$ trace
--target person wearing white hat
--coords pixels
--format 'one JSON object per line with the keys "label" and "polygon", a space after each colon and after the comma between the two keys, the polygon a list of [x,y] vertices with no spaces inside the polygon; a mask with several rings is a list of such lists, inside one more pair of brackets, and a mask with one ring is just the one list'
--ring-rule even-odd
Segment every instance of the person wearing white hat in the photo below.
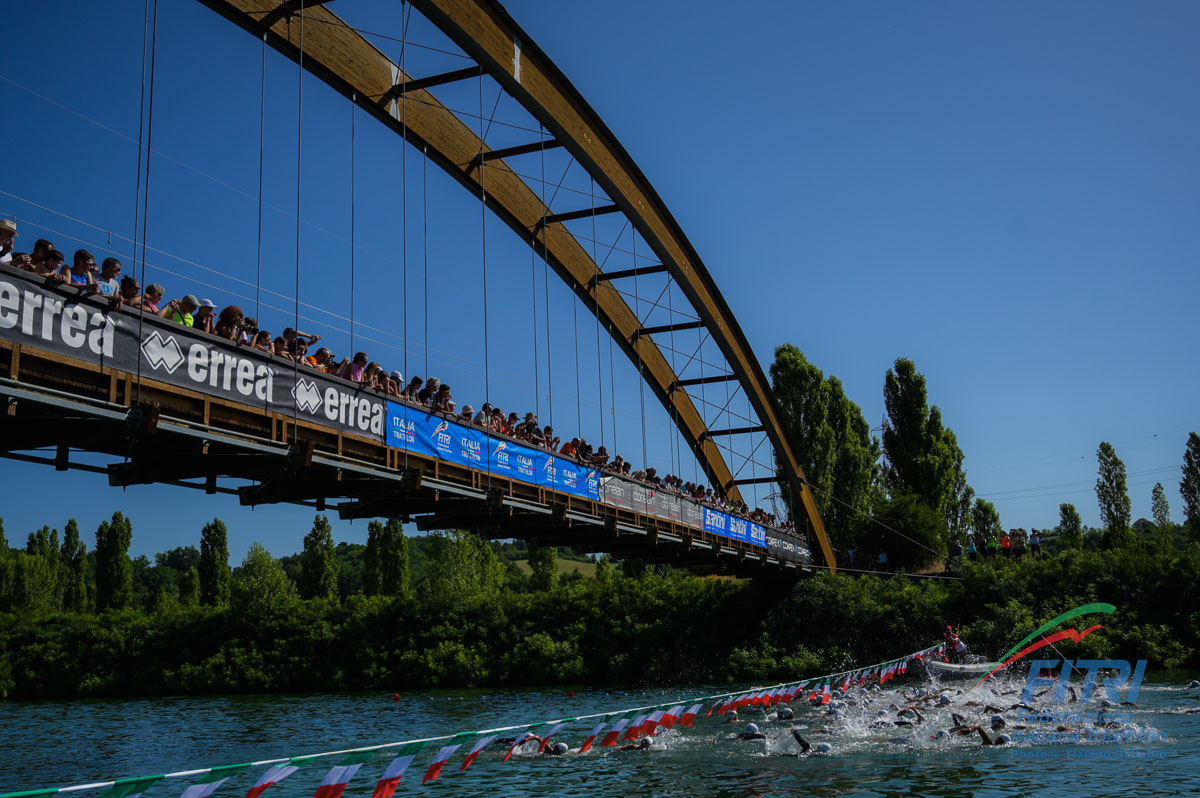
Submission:
{"label": "person wearing white hat", "polygon": [[731,738],[738,741],[761,740],[766,740],[766,735],[761,732],[755,723],[748,723],[744,732]]}
{"label": "person wearing white hat", "polygon": [[12,253],[14,245],[14,240],[17,236],[17,226],[15,220],[10,219],[0,218],[0,263],[10,263],[12,260]]}

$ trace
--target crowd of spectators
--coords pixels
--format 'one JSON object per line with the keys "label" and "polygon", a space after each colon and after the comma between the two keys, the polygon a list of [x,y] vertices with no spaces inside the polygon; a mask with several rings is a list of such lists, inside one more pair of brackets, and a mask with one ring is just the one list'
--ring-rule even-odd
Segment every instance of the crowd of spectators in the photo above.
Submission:
{"label": "crowd of spectators", "polygon": [[408,384],[399,370],[388,370],[362,352],[341,359],[328,347],[312,348],[322,337],[288,327],[275,337],[234,304],[220,309],[213,301],[190,294],[164,302],[165,287],[152,283],[143,288],[134,276],[121,276],[123,265],[117,258],[106,258],[98,269],[93,255],[85,249],[75,251],[70,265],[49,240],[39,238],[30,254],[11,251],[17,227],[9,220],[0,220],[0,262],[90,294],[109,298],[115,310],[125,309],[153,313],[166,319],[309,368],[356,383],[398,401],[408,402],[452,417],[460,423],[474,425],[616,475],[638,481],[655,490],[667,491],[736,514],[755,522],[790,529],[791,521],[779,521],[773,514],[739,501],[730,501],[721,491],[668,474],[660,476],[654,467],[637,469],[619,454],[611,458],[605,446],[594,447],[580,436],[563,441],[549,425],[541,426],[535,413],[506,412],[486,401],[477,412],[469,403],[458,409],[449,386],[435,377],[412,377]]}

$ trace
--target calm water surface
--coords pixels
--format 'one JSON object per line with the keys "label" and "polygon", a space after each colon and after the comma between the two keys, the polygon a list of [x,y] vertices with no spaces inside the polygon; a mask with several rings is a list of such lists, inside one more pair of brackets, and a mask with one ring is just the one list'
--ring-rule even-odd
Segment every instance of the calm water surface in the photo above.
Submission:
{"label": "calm water surface", "polygon": [[[1183,689],[1195,673],[1148,674],[1130,729],[1165,734],[1165,742],[1106,744],[1047,744],[984,748],[976,737],[934,741],[929,734],[950,724],[947,712],[934,712],[921,727],[877,730],[854,716],[830,736],[813,730],[833,725],[815,710],[794,706],[811,742],[830,741],[835,747],[831,756],[788,758],[797,750],[787,730],[794,724],[763,720],[762,712],[744,713],[743,720],[758,720],[770,737],[766,743],[736,743],[723,739],[734,728],[711,718],[659,735],[660,751],[624,754],[606,748],[583,756],[545,757],[527,754],[502,763],[503,750],[491,749],[466,773],[458,772],[462,748],[437,783],[422,789],[419,778],[437,748],[432,745],[419,755],[396,794],[437,788],[457,796],[590,795],[708,795],[731,796],[815,795],[1136,796],[1200,795],[1200,715],[1182,715],[1184,709],[1200,707],[1200,690]],[[404,694],[400,703],[376,694],[321,694],[0,703],[0,792],[64,785],[347,748],[656,703],[709,692],[702,688],[692,691],[583,691],[571,698],[561,691],[510,690],[438,691]],[[313,763],[267,792],[265,798],[308,798],[334,759]],[[349,798],[366,798],[391,756],[383,752],[363,768],[344,794]],[[262,770],[253,768],[222,787],[215,798],[240,798]],[[146,798],[176,798],[187,781],[167,780],[150,789]],[[579,722],[558,736],[576,749],[595,722]],[[902,698],[890,688],[874,701],[871,711]],[[1010,706],[1018,696],[985,694],[983,698]],[[956,710],[986,723],[976,709],[959,706]],[[998,684],[999,691],[1020,690],[1020,682]],[[901,688],[929,685],[909,677]],[[1094,710],[1102,694],[1098,691],[1089,707]]]}

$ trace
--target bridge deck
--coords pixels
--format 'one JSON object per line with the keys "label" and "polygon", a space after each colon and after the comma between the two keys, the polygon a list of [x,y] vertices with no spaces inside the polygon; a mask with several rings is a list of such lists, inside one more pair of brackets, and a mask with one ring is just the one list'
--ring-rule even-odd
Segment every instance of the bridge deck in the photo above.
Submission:
{"label": "bridge deck", "polygon": [[[341,518],[399,517],[425,529],[464,528],[490,537],[525,538],[665,562],[700,571],[723,571],[746,575],[781,569],[805,569],[811,558],[802,539],[767,529],[772,546],[743,542],[669,518],[547,488],[385,444],[379,397],[342,381],[321,377],[329,386],[311,385],[314,403],[325,407],[301,413],[309,371],[156,317],[108,310],[107,302],[79,297],[73,289],[48,286],[24,273],[0,270],[0,393],[7,405],[0,419],[0,456],[106,473],[112,485],[159,482],[239,495],[242,504],[305,503],[324,511],[333,502]],[[71,449],[101,453],[117,459],[104,467],[71,461]],[[281,394],[293,410],[282,413]]]}

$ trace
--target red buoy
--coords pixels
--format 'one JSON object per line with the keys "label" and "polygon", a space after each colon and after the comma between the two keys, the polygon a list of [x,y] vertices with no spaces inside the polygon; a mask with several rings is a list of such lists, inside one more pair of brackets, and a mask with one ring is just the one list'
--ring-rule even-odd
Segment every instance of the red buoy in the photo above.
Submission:
{"label": "red buoy", "polygon": [[393,702],[399,702],[400,700],[400,696],[398,693],[394,693],[392,697]]}

